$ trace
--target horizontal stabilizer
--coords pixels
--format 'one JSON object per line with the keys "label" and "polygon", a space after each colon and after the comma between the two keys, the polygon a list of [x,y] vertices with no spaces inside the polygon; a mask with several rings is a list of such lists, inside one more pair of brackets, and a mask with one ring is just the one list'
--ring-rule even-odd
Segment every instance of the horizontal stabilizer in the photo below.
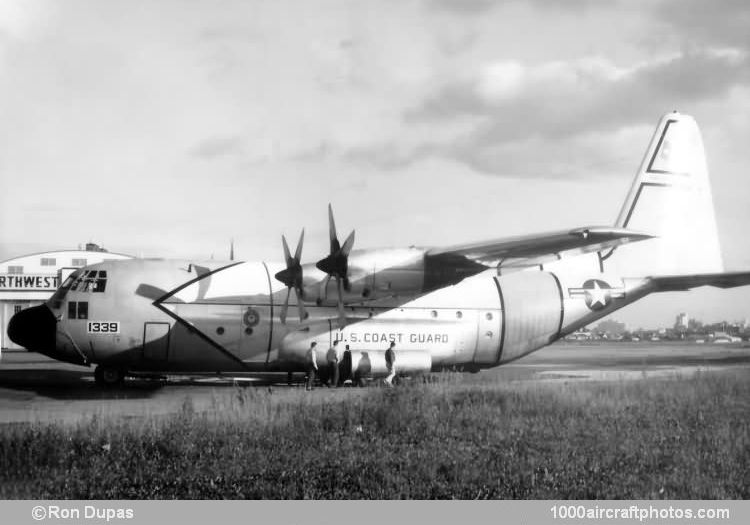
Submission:
{"label": "horizontal stabilizer", "polygon": [[605,250],[629,243],[651,239],[653,235],[624,228],[608,226],[591,226],[556,232],[513,237],[482,242],[432,249],[427,252],[427,256],[452,255],[459,255],[489,267],[515,268],[532,266],[559,259],[565,256],[577,255]]}
{"label": "horizontal stabilizer", "polygon": [[656,287],[656,291],[685,291],[696,287],[705,286],[712,286],[720,288],[732,288],[746,285],[750,285],[750,272],[726,272],[722,273],[716,273],[685,275],[651,277],[650,280]]}

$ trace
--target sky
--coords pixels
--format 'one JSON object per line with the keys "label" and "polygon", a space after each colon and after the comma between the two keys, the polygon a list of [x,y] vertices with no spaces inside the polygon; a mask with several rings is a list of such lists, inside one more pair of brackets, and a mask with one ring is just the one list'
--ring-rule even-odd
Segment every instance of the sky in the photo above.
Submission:
{"label": "sky", "polygon": [[[705,142],[725,266],[729,270],[750,269],[750,181],[746,181],[750,152],[750,7],[745,0],[568,1],[536,0],[404,0],[222,1],[0,0],[0,259],[95,241],[112,251],[155,257],[227,258],[232,237],[238,259],[282,260],[281,233],[293,239],[306,227],[304,262],[316,261],[327,252],[327,203],[333,204],[340,235],[356,228],[356,247],[443,245],[572,227],[613,223],[660,115],[675,109],[696,117]],[[634,327],[670,323],[681,310],[706,321],[750,318],[750,287],[728,291],[704,290],[650,297],[614,315]]]}

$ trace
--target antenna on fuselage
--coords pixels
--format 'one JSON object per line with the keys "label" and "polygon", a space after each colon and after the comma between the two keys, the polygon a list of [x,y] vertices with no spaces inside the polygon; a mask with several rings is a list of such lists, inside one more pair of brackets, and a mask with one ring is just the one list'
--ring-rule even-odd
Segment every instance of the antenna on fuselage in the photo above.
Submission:
{"label": "antenna on fuselage", "polygon": [[230,252],[229,257],[230,261],[234,261],[234,242],[232,237],[230,240]]}

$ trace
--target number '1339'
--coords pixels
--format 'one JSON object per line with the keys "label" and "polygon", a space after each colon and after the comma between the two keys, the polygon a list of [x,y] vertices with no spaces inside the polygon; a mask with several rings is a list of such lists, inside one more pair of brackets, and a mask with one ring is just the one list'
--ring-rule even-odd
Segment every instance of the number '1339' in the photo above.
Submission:
{"label": "number '1339'", "polygon": [[88,333],[111,334],[115,334],[119,333],[119,322],[103,321],[92,321],[88,323]]}

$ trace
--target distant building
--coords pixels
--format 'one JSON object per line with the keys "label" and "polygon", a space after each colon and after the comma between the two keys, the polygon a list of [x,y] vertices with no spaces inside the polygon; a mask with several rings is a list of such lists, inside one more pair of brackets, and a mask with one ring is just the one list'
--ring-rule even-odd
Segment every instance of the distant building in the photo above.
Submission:
{"label": "distant building", "polygon": [[688,329],[690,321],[688,317],[687,313],[680,313],[676,318],[674,329],[678,331],[683,331]]}
{"label": "distant building", "polygon": [[0,262],[0,349],[13,349],[20,348],[7,338],[7,326],[11,317],[20,310],[41,304],[47,300],[66,277],[78,268],[107,260],[132,258],[127,255],[110,253],[96,245],[90,243],[85,246],[93,249],[59,251],[31,254]]}
{"label": "distant building", "polygon": [[615,320],[609,319],[610,320],[605,320],[596,325],[595,331],[604,334],[609,337],[613,336],[617,337],[623,335],[627,331],[625,323],[622,323]]}

